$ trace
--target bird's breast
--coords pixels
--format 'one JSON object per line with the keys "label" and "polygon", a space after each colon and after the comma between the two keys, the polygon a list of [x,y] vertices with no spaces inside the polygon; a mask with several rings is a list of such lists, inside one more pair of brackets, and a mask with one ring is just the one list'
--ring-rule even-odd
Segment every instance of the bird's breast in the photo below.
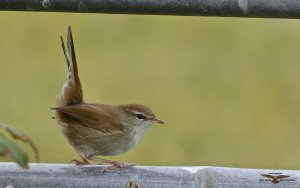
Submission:
{"label": "bird's breast", "polygon": [[126,152],[135,146],[139,142],[141,137],[143,134],[137,129],[126,129],[119,133],[105,133],[89,128],[83,127],[79,124],[75,125],[62,126],[62,132],[67,139],[69,143],[73,146],[76,151],[86,156],[95,156],[100,155],[109,156],[118,155]]}

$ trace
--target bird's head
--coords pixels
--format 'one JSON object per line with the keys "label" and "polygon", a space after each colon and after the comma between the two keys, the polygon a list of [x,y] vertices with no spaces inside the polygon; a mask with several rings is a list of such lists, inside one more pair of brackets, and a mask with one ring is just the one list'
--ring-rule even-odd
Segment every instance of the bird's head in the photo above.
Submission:
{"label": "bird's head", "polygon": [[121,118],[124,126],[129,126],[146,127],[150,126],[154,124],[164,124],[164,122],[156,118],[156,116],[154,112],[148,107],[144,105],[138,104],[129,104],[125,105],[121,105],[117,106],[121,109],[122,113],[123,114]]}

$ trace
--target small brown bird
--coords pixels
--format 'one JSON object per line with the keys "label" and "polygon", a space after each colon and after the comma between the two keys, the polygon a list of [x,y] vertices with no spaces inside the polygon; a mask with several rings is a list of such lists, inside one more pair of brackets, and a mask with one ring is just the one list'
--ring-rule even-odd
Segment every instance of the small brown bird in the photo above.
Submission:
{"label": "small brown bird", "polygon": [[274,176],[270,174],[262,174],[260,175],[268,178],[270,178],[272,183],[279,183],[281,180],[282,179],[290,177],[291,176],[285,175],[280,175]]}
{"label": "small brown bird", "polygon": [[69,25],[67,41],[68,55],[64,44],[63,38],[61,36],[61,43],[68,68],[68,75],[66,83],[63,86],[61,94],[56,98],[57,107],[51,109],[56,110],[56,118],[61,126],[63,135],[66,137],[69,143],[81,157],[81,160],[71,160],[78,165],[90,164],[89,161],[90,160],[113,165],[104,169],[104,171],[109,171],[118,168],[124,168],[135,164],[123,163],[105,159],[98,158],[95,156],[112,156],[121,154],[128,151],[136,145],[147,130],[155,123],[164,124],[161,120],[157,119],[153,111],[147,106],[139,104],[113,105],[90,103],[83,102],[83,95],[81,83],[79,77],[71,28]]}

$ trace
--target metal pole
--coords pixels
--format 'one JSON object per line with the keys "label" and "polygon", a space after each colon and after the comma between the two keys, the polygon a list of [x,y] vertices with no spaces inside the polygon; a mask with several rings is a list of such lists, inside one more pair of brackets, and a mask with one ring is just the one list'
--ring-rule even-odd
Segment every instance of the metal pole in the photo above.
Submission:
{"label": "metal pole", "polygon": [[139,14],[162,15],[174,15],[197,16],[212,16],[235,17],[250,17],[273,18],[300,18],[300,0],[0,0],[0,10],[13,11],[34,11],[53,12],[98,13],[125,14]]}
{"label": "metal pole", "polygon": [[292,170],[251,169],[235,168],[194,166],[186,167],[182,166],[176,167],[169,167],[159,166],[155,167],[145,166],[140,166],[124,169],[120,169],[102,174],[100,173],[103,166],[95,165],[78,166],[67,164],[30,164],[30,169],[22,169],[14,163],[0,163],[0,187],[50,187],[79,188],[95,187],[118,188],[142,188],[146,187],[157,188],[171,188],[175,187],[186,188],[264,188],[272,187],[281,188],[293,188],[300,187],[300,171]]}

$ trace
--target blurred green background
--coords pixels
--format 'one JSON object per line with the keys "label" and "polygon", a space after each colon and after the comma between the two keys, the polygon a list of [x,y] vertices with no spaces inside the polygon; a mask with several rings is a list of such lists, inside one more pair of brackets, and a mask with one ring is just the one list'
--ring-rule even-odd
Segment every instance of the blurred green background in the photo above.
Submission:
{"label": "blurred green background", "polygon": [[132,150],[120,156],[107,158],[146,165],[188,165],[221,166],[255,168],[269,168],[300,169],[300,24],[299,20],[275,19],[211,18],[203,17],[151,16],[86,14],[10,12],[0,12],[0,66],[0,121],[13,125],[31,136],[40,148],[41,162],[66,163],[78,156],[63,138],[56,120],[52,120],[53,113],[49,108],[55,106],[55,99],[66,79],[66,66],[59,39],[60,35],[66,36],[67,26],[72,25],[80,74],[86,101],[113,104],[123,104],[136,102],[148,105],[166,122],[166,126],[153,126],[138,145]]}

